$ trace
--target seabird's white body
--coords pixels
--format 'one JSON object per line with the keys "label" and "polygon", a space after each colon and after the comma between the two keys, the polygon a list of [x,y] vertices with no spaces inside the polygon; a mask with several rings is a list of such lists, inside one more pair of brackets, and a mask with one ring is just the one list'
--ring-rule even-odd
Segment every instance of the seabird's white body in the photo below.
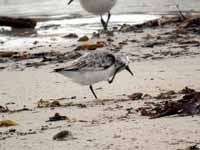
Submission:
{"label": "seabird's white body", "polygon": [[54,71],[59,73],[65,76],[82,85],[89,85],[90,89],[95,97],[96,99],[97,97],[92,87],[92,85],[98,82],[103,81],[108,81],[108,83],[112,83],[117,73],[118,73],[125,69],[131,73],[132,76],[133,74],[129,67],[128,68],[129,61],[128,57],[121,54],[120,55],[114,54],[110,51],[102,50],[97,50],[92,52],[91,52],[84,55],[79,58],[80,59],[75,60],[65,67],[55,69]]}
{"label": "seabird's white body", "polygon": [[108,68],[104,70],[94,71],[71,71],[63,72],[62,74],[65,76],[70,78],[75,82],[82,85],[89,85],[94,84],[101,81],[106,81],[111,77],[113,76],[116,69],[114,65],[114,64]]}
{"label": "seabird's white body", "polygon": [[96,15],[102,15],[109,12],[115,4],[117,0],[80,0],[80,3],[83,8],[87,11]]}

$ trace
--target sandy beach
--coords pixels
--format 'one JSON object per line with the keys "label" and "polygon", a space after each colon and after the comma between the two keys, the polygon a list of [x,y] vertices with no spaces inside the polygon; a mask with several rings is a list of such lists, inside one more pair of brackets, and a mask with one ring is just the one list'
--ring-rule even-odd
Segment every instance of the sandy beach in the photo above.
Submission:
{"label": "sandy beach", "polygon": [[[141,92],[156,95],[162,91],[163,92],[172,89],[176,91],[180,90],[183,86],[189,86],[199,90],[200,79],[199,75],[199,66],[200,62],[198,57],[185,57],[176,59],[156,60],[145,62],[137,62],[130,66],[134,69],[135,74],[134,78],[129,76],[126,72],[121,73],[114,84],[110,85],[106,83],[95,84],[95,88],[103,88],[96,91],[100,98],[113,98],[113,101],[107,102],[103,105],[96,102],[90,92],[88,87],[82,87],[59,75],[47,72],[43,69],[29,70],[21,72],[9,71],[1,71],[1,94],[2,104],[14,102],[8,107],[14,109],[21,108],[25,105],[33,110],[16,113],[5,113],[1,114],[1,119],[15,119],[18,125],[14,127],[5,127],[1,128],[1,138],[6,137],[6,139],[0,141],[2,150],[23,149],[53,149],[71,149],[76,150],[85,148],[88,149],[141,149],[139,150],[148,149],[152,150],[157,149],[165,150],[183,149],[188,146],[194,145],[199,142],[199,136],[200,132],[199,127],[199,116],[191,116],[181,117],[175,116],[155,119],[153,120],[141,116],[135,110],[146,102],[156,101],[152,99],[148,99],[135,101],[130,100],[128,101],[115,102],[115,99],[126,98],[126,94]],[[41,99],[62,98],[66,98],[61,102],[72,102],[86,104],[86,108],[74,107],[42,108],[37,108],[37,102]],[[71,131],[76,139],[65,141],[53,141],[52,138],[56,133],[63,130],[67,130]],[[46,122],[50,116],[53,116],[56,112],[67,116],[75,121],[70,121]],[[28,135],[12,134],[7,137],[5,133],[14,128],[18,132],[26,133]],[[133,108],[133,113],[127,116],[126,115],[128,108]],[[167,65],[174,64],[169,68]],[[74,95],[76,99],[71,99]],[[77,120],[84,120],[82,122]]]}
{"label": "sandy beach", "polygon": [[[149,25],[140,27],[128,24],[110,28],[112,32],[108,35],[100,32],[89,36],[89,40],[84,42],[78,41],[80,37],[72,38],[60,36],[47,38],[41,37],[29,40],[26,38],[19,38],[19,42],[26,44],[9,44],[9,40],[1,45],[1,51],[17,51],[17,54],[0,58],[0,104],[2,111],[0,114],[0,120],[10,119],[16,121],[16,126],[0,127],[0,150],[15,150],[13,149],[25,150],[32,149],[37,150],[58,149],[62,150],[66,149],[77,150],[87,149],[92,150],[106,149],[111,150],[130,150],[134,149],[143,150],[153,150],[157,149],[162,150],[172,150],[185,149],[189,146],[193,146],[200,143],[200,131],[199,127],[200,123],[200,118],[198,114],[182,116],[177,114],[151,119],[147,116],[142,115],[137,109],[144,106],[148,103],[156,103],[168,100],[171,101],[176,101],[182,98],[185,94],[178,92],[187,87],[200,91],[200,61],[199,57],[200,53],[199,49],[200,43],[199,28],[194,33],[194,28],[184,27],[180,30],[187,33],[179,33],[173,22],[169,24],[158,26]],[[134,73],[133,78],[128,72],[124,71],[118,74],[113,84],[102,82],[94,85],[95,90],[100,99],[96,100],[90,92],[88,86],[81,86],[75,83],[59,74],[51,72],[56,68],[63,66],[67,63],[94,49],[83,49],[84,44],[93,44],[99,42],[104,45],[97,50],[106,49],[113,51],[113,53],[122,52],[126,54],[131,58],[130,67]],[[72,135],[71,139],[53,140],[55,134],[64,130],[70,131]],[[173,97],[163,98],[159,99],[155,96],[173,90],[174,92]],[[58,121],[53,121],[49,119],[57,113],[66,117],[62,120]],[[130,95],[138,92],[144,95],[136,100],[131,98]],[[51,101],[56,101],[56,105],[51,106],[47,103]],[[3,113],[3,108],[7,109]]]}

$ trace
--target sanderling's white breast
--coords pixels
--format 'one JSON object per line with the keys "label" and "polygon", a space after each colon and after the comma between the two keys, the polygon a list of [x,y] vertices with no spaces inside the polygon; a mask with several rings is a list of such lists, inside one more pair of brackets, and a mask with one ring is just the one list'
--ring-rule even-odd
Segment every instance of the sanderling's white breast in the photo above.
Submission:
{"label": "sanderling's white breast", "polygon": [[94,91],[93,92],[92,84],[102,81],[107,81],[111,84],[113,82],[116,75],[116,74],[125,69],[128,70],[133,76],[133,74],[128,66],[129,61],[127,56],[117,55],[115,55],[109,51],[101,51],[97,50],[99,51],[94,51],[83,56],[73,62],[69,65],[63,68],[54,69],[56,73],[57,72],[65,76],[70,78],[74,81],[80,84],[85,85],[90,85],[90,88],[96,99],[97,97]]}

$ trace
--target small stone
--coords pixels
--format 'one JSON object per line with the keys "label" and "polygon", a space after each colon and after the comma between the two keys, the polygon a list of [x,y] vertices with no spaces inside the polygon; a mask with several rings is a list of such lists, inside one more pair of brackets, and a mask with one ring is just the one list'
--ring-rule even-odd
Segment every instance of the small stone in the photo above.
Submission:
{"label": "small stone", "polygon": [[12,133],[16,132],[16,129],[9,129],[9,132]]}
{"label": "small stone", "polygon": [[61,131],[53,136],[53,140],[60,141],[71,140],[75,139],[73,136],[71,131],[64,130],[62,131]]}
{"label": "small stone", "polygon": [[70,33],[70,34],[63,36],[63,38],[78,38],[78,35],[74,33]]}
{"label": "small stone", "polygon": [[90,39],[86,36],[81,36],[83,37],[80,37],[78,41],[84,42],[82,41],[88,41]]}
{"label": "small stone", "polygon": [[40,42],[37,41],[34,41],[33,44],[36,45]]}
{"label": "small stone", "polygon": [[53,122],[51,121],[55,121],[68,120],[69,121],[70,120],[67,116],[63,116],[58,113],[54,113],[56,114],[52,117],[51,118],[50,116],[48,121]]}
{"label": "small stone", "polygon": [[12,126],[16,126],[17,125],[16,121],[12,120],[0,120],[0,127],[5,127]]}
{"label": "small stone", "polygon": [[128,96],[128,98],[130,98],[132,100],[137,100],[142,98],[143,94],[144,93],[137,92],[139,93],[134,93]]}
{"label": "small stone", "polygon": [[187,87],[186,85],[186,87],[177,93],[182,94],[190,94],[194,92],[195,92],[195,90]]}
{"label": "small stone", "polygon": [[164,93],[160,93],[158,96],[154,97],[157,99],[168,99],[175,98],[175,96],[176,92],[172,90],[168,91]]}

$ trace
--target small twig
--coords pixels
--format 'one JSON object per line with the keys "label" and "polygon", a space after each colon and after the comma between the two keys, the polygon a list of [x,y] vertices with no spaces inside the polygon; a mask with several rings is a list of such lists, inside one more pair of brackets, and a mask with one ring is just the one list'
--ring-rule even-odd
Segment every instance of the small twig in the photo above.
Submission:
{"label": "small twig", "polygon": [[179,5],[177,3],[176,7],[182,20],[185,20],[186,18],[182,11],[180,9]]}

